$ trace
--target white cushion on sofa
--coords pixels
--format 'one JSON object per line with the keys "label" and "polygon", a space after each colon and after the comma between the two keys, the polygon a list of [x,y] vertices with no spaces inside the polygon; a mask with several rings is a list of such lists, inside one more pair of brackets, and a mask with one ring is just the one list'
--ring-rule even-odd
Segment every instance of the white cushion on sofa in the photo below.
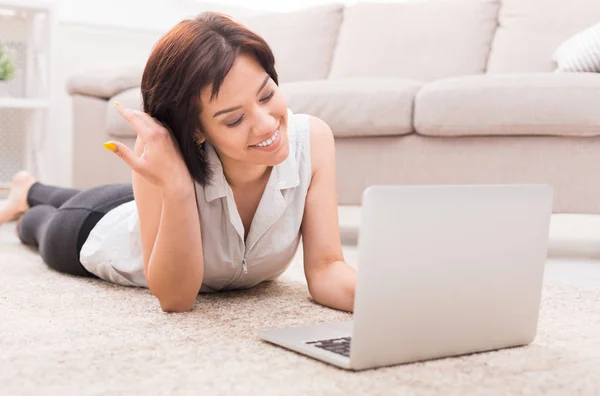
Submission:
{"label": "white cushion on sofa", "polygon": [[556,72],[600,72],[600,22],[576,34],[561,44],[553,56],[557,64]]}
{"label": "white cushion on sofa", "polygon": [[493,73],[552,72],[556,67],[552,58],[556,49],[562,42],[583,29],[600,21],[600,0],[503,0],[499,18],[499,25],[494,38],[487,71]]}
{"label": "white cushion on sofa", "polygon": [[469,74],[476,74],[484,72],[493,35],[495,30],[499,4],[497,0],[434,1],[413,1],[395,4],[357,4],[346,8],[330,76],[334,79],[349,78],[378,77],[386,78],[390,77],[414,79],[424,81]]}

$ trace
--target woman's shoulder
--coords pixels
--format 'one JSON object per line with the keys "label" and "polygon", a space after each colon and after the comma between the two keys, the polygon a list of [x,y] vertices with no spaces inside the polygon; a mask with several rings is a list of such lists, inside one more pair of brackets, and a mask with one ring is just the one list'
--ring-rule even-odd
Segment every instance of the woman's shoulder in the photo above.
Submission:
{"label": "woman's shoulder", "polygon": [[333,133],[329,126],[322,120],[314,116],[310,116],[310,139],[311,155],[312,171],[313,175],[321,169],[331,167],[335,168],[335,145]]}
{"label": "woman's shoulder", "polygon": [[291,127],[289,132],[290,138],[294,140],[299,144],[303,142],[309,145],[310,150],[319,148],[317,146],[322,144],[329,145],[333,142],[333,133],[327,123],[318,117],[306,114],[294,113],[290,110],[288,110],[288,115],[289,123]]}
{"label": "woman's shoulder", "polygon": [[319,118],[314,116],[309,116],[309,127],[311,138],[311,145],[313,145],[313,142],[318,143],[324,143],[327,141],[333,140],[333,133],[327,123]]}
{"label": "woman's shoulder", "polygon": [[327,123],[318,117],[307,115],[305,121],[307,124],[307,142],[311,165],[313,175],[320,169],[324,167],[333,166],[335,167],[335,143],[331,129]]}
{"label": "woman's shoulder", "polygon": [[334,137],[331,129],[325,121],[315,116],[304,114],[292,114],[293,123],[294,129],[293,136],[296,140],[296,146],[299,152],[304,153],[311,165],[312,173],[324,166],[328,166],[329,160],[334,160],[335,156],[335,148]]}

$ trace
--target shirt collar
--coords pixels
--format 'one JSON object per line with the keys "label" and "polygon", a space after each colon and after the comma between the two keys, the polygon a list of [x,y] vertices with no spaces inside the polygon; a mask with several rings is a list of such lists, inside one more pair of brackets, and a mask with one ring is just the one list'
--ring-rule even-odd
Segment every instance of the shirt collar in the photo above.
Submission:
{"label": "shirt collar", "polygon": [[[297,156],[302,155],[302,153],[297,153],[297,135],[293,119],[293,113],[288,108],[288,127],[289,153],[286,159],[273,167],[268,183],[269,185],[276,186],[280,190],[297,187],[299,184],[299,173]],[[215,148],[209,143],[205,141],[207,160],[209,166],[212,171],[212,177],[209,184],[204,187],[206,201],[210,202],[216,199],[226,197],[228,189],[228,184],[224,174],[223,167]]]}
{"label": "shirt collar", "polygon": [[213,146],[206,140],[204,144],[206,152],[207,163],[212,174],[211,179],[204,189],[206,201],[210,202],[218,198],[225,197],[227,194],[226,189],[227,183],[220,160]]}

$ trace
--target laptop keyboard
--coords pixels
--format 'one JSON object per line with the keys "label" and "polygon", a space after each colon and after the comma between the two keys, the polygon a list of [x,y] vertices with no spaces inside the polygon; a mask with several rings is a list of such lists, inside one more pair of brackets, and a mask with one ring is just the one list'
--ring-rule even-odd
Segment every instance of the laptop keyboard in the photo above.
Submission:
{"label": "laptop keyboard", "polygon": [[306,342],[306,344],[314,345],[316,347],[324,349],[349,358],[351,341],[351,337],[344,337],[342,338],[337,338],[331,339]]}

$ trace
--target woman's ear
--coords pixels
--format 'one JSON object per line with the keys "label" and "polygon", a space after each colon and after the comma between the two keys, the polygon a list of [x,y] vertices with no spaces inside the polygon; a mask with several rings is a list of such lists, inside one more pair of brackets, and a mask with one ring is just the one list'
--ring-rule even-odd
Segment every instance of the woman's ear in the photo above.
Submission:
{"label": "woman's ear", "polygon": [[198,143],[204,143],[204,142],[206,139],[203,133],[198,129],[196,129],[196,133],[195,138]]}

